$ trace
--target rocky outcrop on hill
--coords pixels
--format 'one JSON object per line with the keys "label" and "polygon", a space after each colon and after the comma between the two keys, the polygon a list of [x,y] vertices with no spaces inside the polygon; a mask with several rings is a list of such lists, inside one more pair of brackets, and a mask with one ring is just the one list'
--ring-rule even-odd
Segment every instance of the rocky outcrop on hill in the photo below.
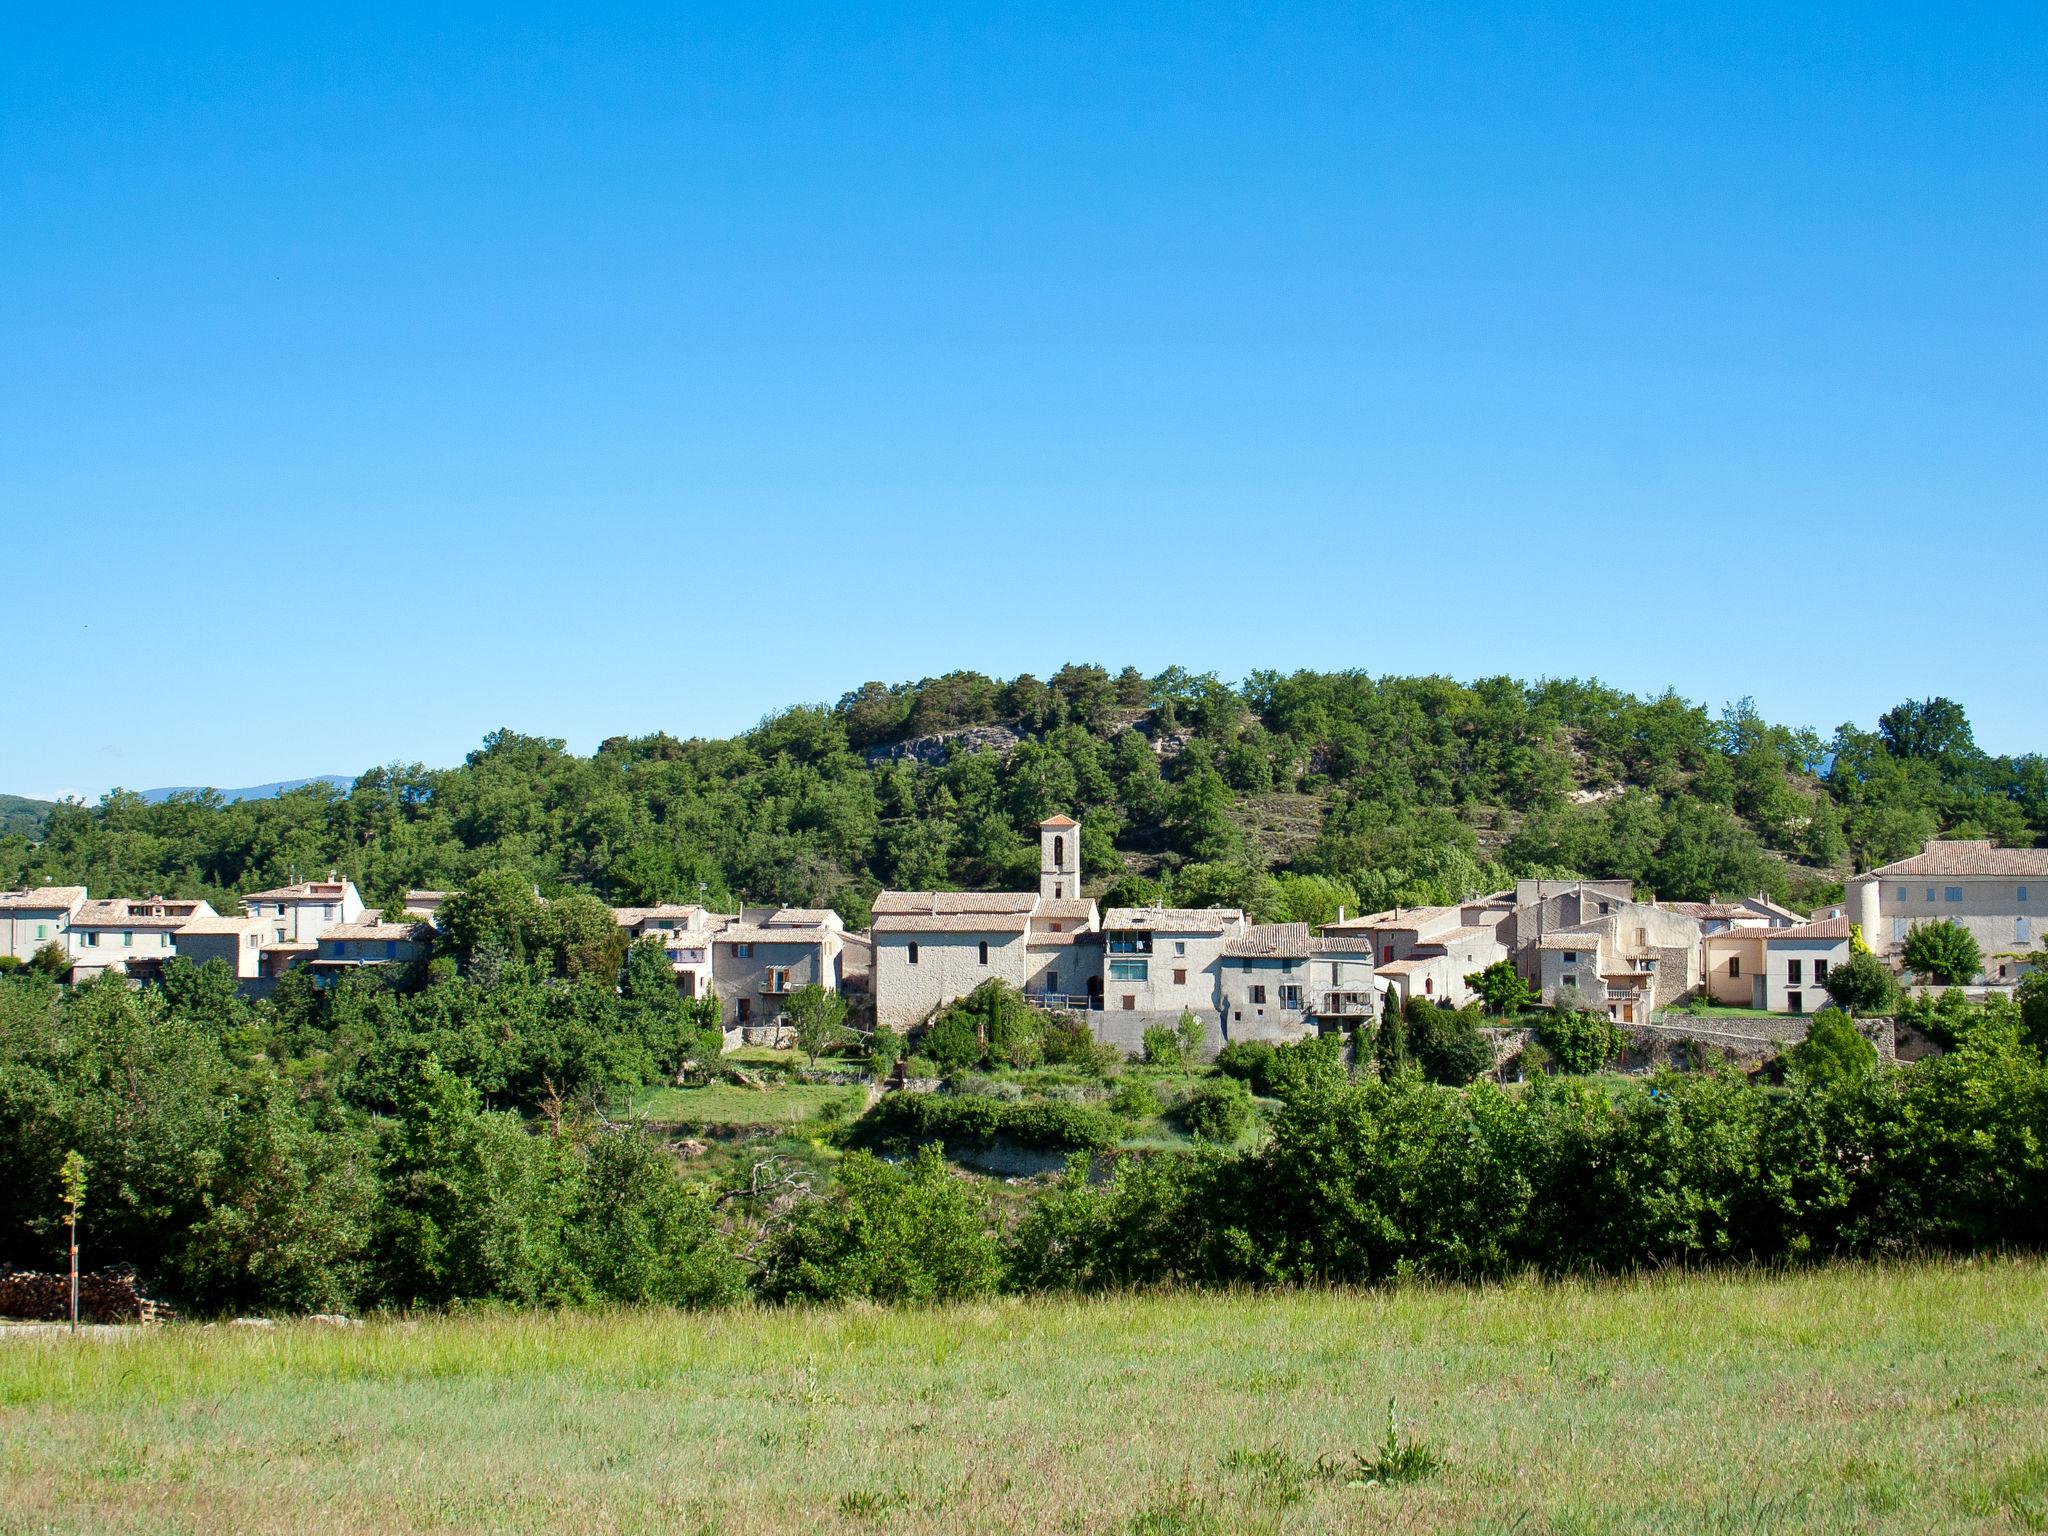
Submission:
{"label": "rocky outcrop on hill", "polygon": [[868,749],[866,757],[872,763],[896,760],[913,760],[929,766],[943,765],[956,753],[969,755],[983,751],[991,751],[1006,759],[1022,739],[1015,730],[1003,725],[978,725],[913,738]]}

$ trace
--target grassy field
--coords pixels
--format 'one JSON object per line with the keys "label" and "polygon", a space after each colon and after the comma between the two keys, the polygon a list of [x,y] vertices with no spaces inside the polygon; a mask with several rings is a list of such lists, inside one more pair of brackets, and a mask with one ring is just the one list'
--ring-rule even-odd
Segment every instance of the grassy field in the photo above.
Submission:
{"label": "grassy field", "polygon": [[[873,1310],[495,1317],[263,1331],[175,1327],[114,1340],[0,1339],[0,1531],[1135,1532],[1937,1532],[2042,1530],[2048,1510],[2048,1266],[1996,1262],[1763,1277],[1669,1277],[1633,1283],[996,1303],[920,1313]],[[1383,1441],[1388,1398],[1397,1399],[1403,1429],[1443,1461],[1420,1480],[1390,1483],[1362,1475]]]}
{"label": "grassy field", "polygon": [[813,1118],[828,1107],[837,1105],[846,1119],[858,1116],[865,1104],[865,1092],[858,1087],[776,1082],[764,1091],[728,1082],[683,1088],[659,1087],[638,1096],[629,1108],[633,1115],[656,1124],[682,1124],[718,1127],[781,1127]]}

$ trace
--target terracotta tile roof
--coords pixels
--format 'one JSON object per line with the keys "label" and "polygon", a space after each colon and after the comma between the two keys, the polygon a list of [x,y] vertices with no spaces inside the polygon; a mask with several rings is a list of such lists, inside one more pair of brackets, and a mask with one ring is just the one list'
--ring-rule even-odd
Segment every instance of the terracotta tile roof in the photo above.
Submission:
{"label": "terracotta tile roof", "polygon": [[[875,934],[916,934],[924,932],[1025,932],[1030,921],[1027,913],[930,913],[876,914],[872,929]],[[1046,937],[1067,937],[1061,934]]]}
{"label": "terracotta tile roof", "polygon": [[196,917],[189,920],[176,930],[178,936],[240,934],[257,930],[265,926],[263,920],[252,917],[216,916]]}
{"label": "terracotta tile roof", "polygon": [[[206,903],[181,901],[168,903],[111,899],[85,902],[71,916],[71,925],[74,929],[84,927],[161,930],[178,930],[195,918],[215,915]],[[167,909],[160,915],[151,910],[158,907]]]}
{"label": "terracotta tile roof", "polygon": [[1386,911],[1324,925],[1324,932],[1407,931],[1453,914],[1462,916],[1463,904],[1456,906],[1428,906]]}
{"label": "terracotta tile roof", "polygon": [[1034,915],[1042,918],[1067,919],[1085,919],[1095,915],[1097,904],[1092,898],[1045,898],[1040,901]]}
{"label": "terracotta tile roof", "polygon": [[1573,929],[1548,933],[1539,938],[1537,947],[1541,949],[1572,950],[1596,950],[1605,933],[1599,929]]}
{"label": "terracotta tile roof", "polygon": [[1938,840],[1927,842],[1922,852],[1870,871],[1860,879],[1894,876],[2037,876],[2048,880],[2048,850],[1999,848],[1987,840]]}
{"label": "terracotta tile roof", "polygon": [[740,943],[811,947],[823,944],[831,931],[822,925],[770,927],[746,922],[730,922],[709,936],[719,943]]}
{"label": "terracotta tile roof", "polygon": [[670,903],[646,907],[619,907],[611,909],[616,922],[620,927],[633,928],[651,921],[692,921],[706,915],[701,906]]}
{"label": "terracotta tile roof", "polygon": [[39,888],[0,892],[0,910],[68,910],[88,898],[87,888],[80,886],[46,886]]}
{"label": "terracotta tile roof", "polygon": [[1845,915],[1787,928],[1755,930],[1771,944],[1846,941],[1850,936],[1851,922]]}
{"label": "terracotta tile roof", "polygon": [[761,927],[790,928],[807,927],[831,929],[843,927],[843,923],[837,912],[827,909],[781,908],[761,919]]}
{"label": "terracotta tile roof", "polygon": [[1080,824],[1073,819],[1062,814],[1057,814],[1046,819],[1039,824],[1041,828],[1074,828]]}
{"label": "terracotta tile roof", "polygon": [[1489,927],[1463,926],[1420,937],[1415,947],[1421,949],[1432,947],[1446,947],[1482,939],[1491,940],[1495,939],[1495,930]]}
{"label": "terracotta tile roof", "polygon": [[1041,901],[1037,893],[977,892],[883,891],[875,897],[871,910],[876,916],[914,914],[939,915],[969,913],[1029,913]]}
{"label": "terracotta tile roof", "polygon": [[1424,968],[1429,962],[1425,960],[1410,959],[1385,963],[1376,967],[1376,974],[1386,976],[1398,976],[1409,975]]}
{"label": "terracotta tile roof", "polygon": [[1104,929],[1123,930],[1146,930],[1164,932],[1196,932],[1227,931],[1240,925],[1244,914],[1238,909],[1212,908],[1192,909],[1154,908],[1112,908],[1103,916]]}
{"label": "terracotta tile roof", "polygon": [[424,924],[406,923],[388,923],[380,921],[360,921],[352,924],[338,924],[328,928],[320,935],[320,942],[337,941],[387,941],[416,939],[426,931]]}
{"label": "terracotta tile roof", "polygon": [[1371,959],[1371,946],[1367,940],[1317,936],[1309,931],[1308,925],[1299,923],[1253,925],[1241,936],[1226,941],[1222,954],[1232,958],[1272,957],[1301,959],[1322,955]]}
{"label": "terracotta tile roof", "polygon": [[342,899],[346,893],[346,882],[339,881],[306,882],[284,887],[245,893],[243,900],[286,901],[330,901]]}

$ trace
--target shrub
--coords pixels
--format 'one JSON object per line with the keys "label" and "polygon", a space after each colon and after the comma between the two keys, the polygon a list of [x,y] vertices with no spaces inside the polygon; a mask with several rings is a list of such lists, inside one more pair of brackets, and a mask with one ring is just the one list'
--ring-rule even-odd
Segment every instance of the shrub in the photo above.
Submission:
{"label": "shrub", "polygon": [[1267,1079],[1270,1096],[1289,1102],[1312,1094],[1342,1088],[1349,1080],[1342,1059],[1342,1046],[1339,1037],[1315,1035],[1274,1048]]}
{"label": "shrub", "polygon": [[861,1296],[884,1301],[928,1302],[987,1294],[995,1289],[1002,1273],[1001,1254],[982,1197],[970,1183],[949,1173],[934,1147],[924,1146],[906,1167],[894,1167],[862,1152],[842,1159],[833,1192],[794,1207],[771,1239],[756,1281],[761,1295],[770,1300],[830,1300]]}
{"label": "shrub", "polygon": [[1625,1041],[1621,1031],[1614,1023],[1591,1011],[1568,1011],[1558,1010],[1544,1017],[1537,1025],[1537,1040],[1555,1062],[1559,1071],[1569,1075],[1583,1075],[1604,1069],[1620,1052]]}
{"label": "shrub", "polygon": [[1216,1057],[1215,1066],[1224,1076],[1244,1082],[1254,1094],[1269,1095],[1276,1050],[1271,1043],[1259,1041],[1235,1041],[1226,1044]]}
{"label": "shrub", "polygon": [[1096,1039],[1085,1020],[1073,1014],[1056,1014],[1045,1022],[1044,1059],[1047,1063],[1072,1066],[1099,1078],[1112,1077],[1123,1061],[1121,1054],[1114,1046]]}
{"label": "shrub", "polygon": [[1496,1053],[1488,1037],[1480,1033],[1482,1014],[1477,1006],[1459,1010],[1437,1007],[1424,1001],[1411,999],[1407,1012],[1409,1048],[1418,1066],[1430,1081],[1453,1086],[1463,1086],[1493,1067]]}
{"label": "shrub", "polygon": [[920,1050],[946,1068],[961,1068],[983,1063],[999,1063],[1020,1067],[1033,1065],[1044,1057],[1046,1030],[1043,1018],[1024,1001],[1020,993],[998,978],[989,978],[968,995],[949,1005],[927,1029],[920,1043]]}
{"label": "shrub", "polygon": [[1176,1029],[1163,1025],[1153,1025],[1143,1031],[1142,1058],[1147,1065],[1158,1067],[1177,1067],[1184,1064],[1184,1054],[1180,1035]]}
{"label": "shrub", "polygon": [[1889,968],[1875,956],[1865,950],[1832,968],[1822,984],[1832,1001],[1840,1008],[1854,1014],[1881,1014],[1895,1007],[1898,999],[1898,986]]}
{"label": "shrub", "polygon": [[1251,1094],[1243,1082],[1225,1076],[1202,1084],[1192,1090],[1175,1109],[1174,1116],[1181,1128],[1188,1133],[1222,1145],[1234,1143],[1250,1125],[1253,1117]]}
{"label": "shrub", "polygon": [[1806,1038],[1786,1052],[1786,1063],[1809,1082],[1839,1084],[1860,1079],[1878,1066],[1877,1048],[1857,1031],[1848,1014],[1830,1007],[1816,1014],[1810,1024]]}
{"label": "shrub", "polygon": [[975,1022],[957,1009],[950,1010],[927,1029],[919,1042],[919,1052],[942,1070],[964,1068],[979,1064],[983,1059],[984,1051]]}
{"label": "shrub", "polygon": [[1161,1101],[1150,1083],[1141,1078],[1133,1077],[1122,1080],[1110,1096],[1109,1107],[1115,1114],[1134,1120],[1156,1117],[1162,1110]]}
{"label": "shrub", "polygon": [[999,1137],[1039,1150],[1102,1149],[1115,1145],[1121,1135],[1115,1119],[1097,1107],[1036,1099],[1008,1104],[982,1095],[958,1094],[893,1093],[885,1096],[844,1133],[849,1145],[899,1154],[933,1142],[952,1148],[988,1145]]}

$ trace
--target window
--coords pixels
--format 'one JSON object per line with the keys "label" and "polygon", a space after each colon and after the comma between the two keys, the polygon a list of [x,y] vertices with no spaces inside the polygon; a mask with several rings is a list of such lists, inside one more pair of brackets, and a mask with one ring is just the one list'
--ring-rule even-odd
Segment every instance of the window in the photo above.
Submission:
{"label": "window", "polygon": [[1956,887],[1944,887],[1944,901],[1952,903],[1960,903],[1963,898],[1962,888]]}
{"label": "window", "polygon": [[1739,978],[1741,974],[1741,964],[1739,956],[1731,956],[1728,962],[1727,973],[1730,978]]}
{"label": "window", "polygon": [[1063,924],[1056,920],[1049,923],[1048,927],[1048,931],[1052,933],[1059,933],[1063,931]]}
{"label": "window", "polygon": [[2015,931],[2015,939],[2017,943],[2026,944],[2031,942],[2029,917],[2024,916],[2016,918]]}
{"label": "window", "polygon": [[747,1025],[751,1018],[752,1006],[751,999],[743,996],[737,1000],[737,1023],[742,1026]]}
{"label": "window", "polygon": [[1639,926],[1635,931],[1635,941],[1638,947],[1642,947],[1647,945],[1647,927]]}
{"label": "window", "polygon": [[920,952],[919,943],[912,941],[907,946],[907,962],[911,965],[918,965],[920,958]]}
{"label": "window", "polygon": [[260,936],[253,932],[247,934],[247,947],[254,949],[259,947],[260,943]]}
{"label": "window", "polygon": [[1048,970],[1045,977],[1045,990],[1049,993],[1057,994],[1059,989],[1059,980],[1057,972]]}
{"label": "window", "polygon": [[1600,915],[1608,915],[1610,911],[1610,904],[1604,900],[1598,903],[1598,911]]}
{"label": "window", "polygon": [[1266,988],[1262,985],[1255,985],[1250,988],[1249,1000],[1255,1005],[1263,1005],[1266,1001]]}
{"label": "window", "polygon": [[1053,841],[1053,862],[1056,869],[1063,868],[1065,863],[1064,848],[1064,837],[1056,835]]}
{"label": "window", "polygon": [[1301,991],[1299,985],[1283,984],[1279,989],[1279,1002],[1284,1009],[1299,1010],[1301,1006]]}
{"label": "window", "polygon": [[1894,918],[1892,937],[1895,942],[1904,940],[1908,933],[1908,920],[1904,918]]}
{"label": "window", "polygon": [[1804,1013],[1803,1000],[1803,993],[1799,991],[1789,991],[1786,995],[1786,1005],[1789,1012],[1796,1013]]}
{"label": "window", "polygon": [[750,943],[737,943],[734,947],[735,958],[749,959],[754,957],[754,946]]}
{"label": "window", "polygon": [[[1186,952],[1186,945],[1185,941],[1174,941],[1173,953],[1176,957],[1185,956]],[[2023,890],[2021,900],[2025,899]]]}
{"label": "window", "polygon": [[789,984],[790,974],[788,968],[773,967],[769,969],[766,990],[772,994],[784,994],[790,990]]}
{"label": "window", "polygon": [[1907,889],[1903,886],[1896,888],[1896,898],[1898,902],[1903,903],[1909,899]]}
{"label": "window", "polygon": [[1817,985],[1825,982],[1829,967],[1829,962],[1823,958],[1818,958],[1814,961],[1813,972],[1813,980]]}
{"label": "window", "polygon": [[[1173,971],[1173,981],[1176,986],[1184,986],[1186,982],[1186,969],[1177,967]],[[2024,928],[2024,918],[2020,923]]]}
{"label": "window", "polygon": [[1425,995],[1433,994],[1433,978],[1425,977]]}
{"label": "window", "polygon": [[1936,900],[1935,888],[1931,886],[1925,888],[1925,898],[1927,902],[1932,903]]}
{"label": "window", "polygon": [[96,932],[86,932],[81,937],[83,945],[90,947],[97,947],[101,936]]}
{"label": "window", "polygon": [[[36,939],[41,940],[47,937],[47,924],[38,924],[36,928]],[[2022,895],[2021,899],[2024,900],[2024,888],[2022,888]]]}
{"label": "window", "polygon": [[986,967],[989,962],[989,946],[986,940],[978,942],[978,956],[980,965]]}
{"label": "window", "polygon": [[1130,994],[1126,994],[1122,996],[1122,1008],[1126,1011],[1135,1011],[1136,997]]}
{"label": "window", "polygon": [[2019,903],[2026,903],[2029,899],[2028,887],[2024,885],[2017,886],[2016,898]]}
{"label": "window", "polygon": [[1575,951],[1565,951],[1562,957],[1563,963],[1569,965],[1576,964],[1579,959],[1579,954]]}
{"label": "window", "polygon": [[124,931],[122,935],[122,942],[124,947],[132,947],[134,934],[131,931]]}
{"label": "window", "polygon": [[1578,979],[1575,973],[1565,973],[1561,979],[1561,988],[1576,989],[1578,984]]}
{"label": "window", "polygon": [[1802,974],[1803,966],[1800,958],[1791,958],[1787,960],[1786,977],[1788,985],[1799,985],[1802,981]]}
{"label": "window", "polygon": [[1142,959],[1114,959],[1108,962],[1108,978],[1114,981],[1146,981],[1149,976],[1149,962]]}

